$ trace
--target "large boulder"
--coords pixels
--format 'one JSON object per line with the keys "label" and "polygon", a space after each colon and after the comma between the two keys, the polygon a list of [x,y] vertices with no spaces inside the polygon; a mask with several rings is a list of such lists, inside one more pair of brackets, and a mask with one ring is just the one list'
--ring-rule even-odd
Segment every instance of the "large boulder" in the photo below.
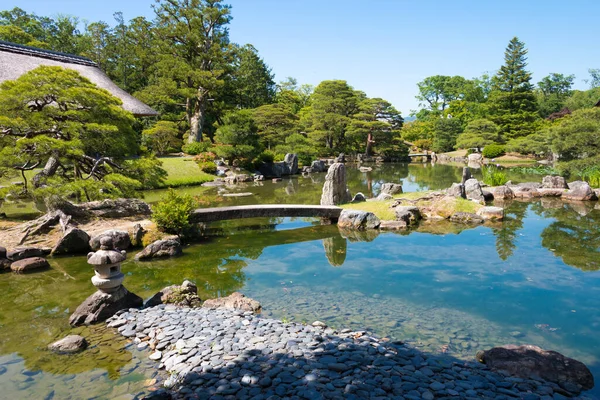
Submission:
{"label": "large boulder", "polygon": [[397,194],[403,192],[401,184],[393,183],[385,183],[381,185],[381,188],[380,193],[385,193],[391,195]]}
{"label": "large boulder", "polygon": [[50,254],[50,250],[46,249],[31,247],[18,247],[13,250],[6,253],[7,258],[12,261],[17,261],[28,258],[35,257],[42,257]]}
{"label": "large boulder", "polygon": [[511,188],[505,185],[502,186],[492,187],[485,188],[493,194],[495,200],[504,200],[513,199],[515,195]]}
{"label": "large boulder", "polygon": [[49,268],[50,266],[47,260],[43,258],[39,257],[30,257],[32,258],[27,258],[16,261],[11,263],[10,267],[13,272],[20,273]]}
{"label": "large boulder", "polygon": [[346,171],[344,163],[334,163],[328,170],[323,188],[320,204],[323,205],[336,205],[350,202],[352,198],[346,184]]}
{"label": "large boulder", "polygon": [[78,306],[74,313],[70,316],[69,321],[71,326],[89,325],[104,321],[118,312],[125,309],[142,307],[143,303],[142,298],[128,291],[122,284],[115,292],[107,293],[97,291],[86,299],[83,303]]}
{"label": "large boulder", "polygon": [[469,224],[480,224],[484,222],[484,219],[480,216],[476,214],[472,213],[464,212],[455,212],[450,216],[449,220],[456,223]]}
{"label": "large boulder", "polygon": [[52,250],[52,254],[56,255],[65,254],[81,254],[89,252],[90,248],[90,237],[86,232],[78,228],[71,227],[66,232],[61,239],[60,239]]}
{"label": "large boulder", "polygon": [[197,286],[189,281],[185,280],[181,285],[172,285],[164,288],[153,296],[145,303],[145,307],[151,307],[162,304],[174,304],[179,306],[194,307],[200,307],[202,303],[201,299],[197,296]]}
{"label": "large boulder", "polygon": [[181,244],[178,240],[174,239],[165,239],[161,240],[157,240],[146,247],[140,252],[136,254],[135,259],[138,260],[146,260],[154,258],[166,257],[170,257],[180,255],[182,252],[182,248]]}
{"label": "large boulder", "polygon": [[0,272],[4,272],[12,270],[11,269],[11,267],[12,261],[6,258],[0,258]]}
{"label": "large boulder", "polygon": [[90,202],[81,204],[80,207],[88,211],[98,218],[116,218],[149,216],[151,212],[150,206],[146,203],[138,199],[106,199],[106,200]]}
{"label": "large boulder", "polygon": [[124,250],[128,249],[131,245],[131,240],[128,232],[120,230],[108,230],[90,239],[89,244],[92,251],[96,251],[100,249],[100,242],[104,237],[109,238],[112,244],[112,248],[120,250]]}
{"label": "large boulder", "polygon": [[598,199],[595,193],[591,188],[587,182],[583,181],[576,181],[568,183],[569,190],[565,192],[561,197],[567,200],[582,201],[596,200]]}
{"label": "large boulder", "polygon": [[88,344],[85,338],[81,336],[77,335],[69,335],[64,338],[57,341],[49,345],[48,344],[48,349],[54,352],[61,354],[71,354],[81,352],[87,348]]}
{"label": "large boulder", "polygon": [[488,206],[484,207],[483,207],[477,211],[477,215],[481,216],[484,220],[503,220],[504,216],[504,209],[500,207]]}
{"label": "large boulder", "polygon": [[393,198],[393,196],[389,194],[385,193],[381,193],[374,199],[377,201],[385,201],[392,200]]}
{"label": "large boulder", "polygon": [[338,227],[342,228],[346,228],[362,230],[369,229],[377,229],[380,224],[379,218],[370,212],[355,210],[343,209],[338,220]]}
{"label": "large boulder", "polygon": [[324,172],[327,170],[327,166],[325,162],[321,160],[315,160],[313,161],[312,162],[310,168],[312,172]]}
{"label": "large boulder", "polygon": [[495,347],[489,350],[478,352],[476,358],[494,371],[506,371],[511,375],[526,379],[539,378],[558,384],[572,393],[577,394],[582,390],[591,390],[594,386],[594,378],[590,371],[583,363],[554,351],[548,351],[534,345],[506,345],[508,346]]}
{"label": "large boulder", "polygon": [[285,155],[284,159],[284,163],[288,165],[289,174],[294,175],[298,173],[298,158],[297,154],[293,153],[289,153]]}
{"label": "large boulder", "polygon": [[203,303],[202,307],[212,309],[217,309],[221,308],[238,310],[245,311],[249,311],[255,313],[261,313],[261,306],[259,302],[250,298],[244,297],[246,296],[238,292],[233,292],[230,296],[213,299],[208,299]]}
{"label": "large boulder", "polygon": [[545,176],[542,180],[542,188],[561,189],[568,189],[568,186],[566,181],[563,177],[559,176]]}
{"label": "large boulder", "polygon": [[479,182],[475,179],[471,178],[466,181],[464,185],[466,198],[483,204],[485,203],[485,197]]}
{"label": "large boulder", "polygon": [[462,175],[461,184],[464,185],[466,181],[473,178],[469,167],[463,167]]}
{"label": "large boulder", "polygon": [[394,209],[397,221],[404,221],[408,225],[413,225],[417,223],[422,217],[419,208],[415,206],[396,206]]}

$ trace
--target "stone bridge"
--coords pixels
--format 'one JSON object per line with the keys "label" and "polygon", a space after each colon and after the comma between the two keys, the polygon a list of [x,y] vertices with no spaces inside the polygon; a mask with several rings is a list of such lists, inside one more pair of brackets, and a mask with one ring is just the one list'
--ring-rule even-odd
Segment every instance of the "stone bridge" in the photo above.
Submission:
{"label": "stone bridge", "polygon": [[210,222],[246,218],[269,217],[311,217],[328,219],[333,222],[337,222],[342,209],[335,206],[307,205],[283,204],[270,204],[268,205],[253,205],[235,206],[197,209],[191,213],[190,221],[194,223],[203,222]]}

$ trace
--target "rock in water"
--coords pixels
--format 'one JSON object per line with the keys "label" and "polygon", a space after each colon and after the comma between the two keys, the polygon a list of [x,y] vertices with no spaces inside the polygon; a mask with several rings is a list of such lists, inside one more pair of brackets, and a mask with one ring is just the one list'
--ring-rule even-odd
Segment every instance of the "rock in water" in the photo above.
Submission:
{"label": "rock in water", "polygon": [[483,163],[483,158],[482,154],[478,153],[471,153],[473,154],[469,154],[467,158],[469,163]]}
{"label": "rock in water", "polygon": [[472,213],[464,212],[455,212],[450,216],[449,220],[453,222],[459,223],[470,224],[480,224],[484,222],[484,219],[480,216],[476,214]]}
{"label": "rock in water", "polygon": [[30,257],[32,258],[27,258],[17,261],[10,263],[10,267],[13,272],[20,273],[36,270],[43,269],[51,267],[50,266],[47,260],[43,258],[39,257]]}
{"label": "rock in water", "polygon": [[96,251],[100,249],[100,241],[105,237],[109,237],[112,243],[112,248],[120,250],[125,250],[131,246],[131,240],[128,232],[119,230],[108,230],[92,238],[89,242],[92,251]]}
{"label": "rock in water", "polygon": [[168,257],[180,255],[182,252],[182,248],[181,244],[178,240],[172,239],[165,239],[163,240],[159,240],[152,243],[145,248],[135,256],[135,260],[143,260],[162,257]]}
{"label": "rock in water", "polygon": [[514,194],[511,188],[505,185],[501,186],[495,187],[491,187],[487,188],[493,195],[495,200],[503,200],[512,199],[514,198]]}
{"label": "rock in water", "polygon": [[142,246],[143,235],[144,236],[146,232],[146,230],[140,225],[142,224],[137,224],[133,226],[132,239],[132,245],[135,246]]}
{"label": "rock in water", "polygon": [[380,226],[380,222],[379,218],[372,213],[358,210],[343,209],[338,220],[338,227],[343,229],[344,228],[356,229],[360,230],[371,229],[376,229]]}
{"label": "rock in water", "polygon": [[82,351],[86,349],[88,345],[86,339],[81,336],[77,335],[69,335],[64,338],[53,343],[48,345],[48,349],[57,353],[62,354],[71,354],[76,353]]}
{"label": "rock in water", "polygon": [[326,165],[322,160],[315,160],[313,161],[312,162],[310,168],[312,172],[324,172],[327,170],[327,166]]}
{"label": "rock in water", "polygon": [[109,294],[98,291],[91,295],[81,304],[77,308],[69,319],[70,326],[88,325],[104,321],[119,311],[125,309],[142,307],[143,301],[140,297],[128,291],[124,286],[120,286],[115,292]]}
{"label": "rock in water", "polygon": [[483,192],[479,183],[477,180],[472,178],[467,180],[464,185],[466,198],[470,200],[473,200],[483,204],[485,203],[485,200]]}
{"label": "rock in water", "polygon": [[223,308],[254,312],[255,313],[261,313],[261,306],[259,302],[250,298],[245,297],[244,295],[238,292],[233,292],[230,296],[214,299],[209,299],[204,302],[202,306],[206,308],[213,309]]}
{"label": "rock in water", "polygon": [[350,202],[352,198],[346,184],[346,171],[344,163],[335,163],[330,166],[327,174],[323,188],[320,204],[323,205],[336,205]]}
{"label": "rock in water", "polygon": [[285,155],[284,161],[287,165],[289,170],[289,174],[294,175],[298,173],[298,158],[297,154],[293,153],[289,153]]}
{"label": "rock in water", "polygon": [[164,288],[159,292],[157,293],[145,303],[145,307],[152,307],[161,304],[174,304],[179,306],[196,307],[200,307],[202,303],[201,299],[197,294],[197,286],[191,282],[186,280],[180,285],[172,285]]}
{"label": "rock in water", "polygon": [[84,231],[78,228],[69,228],[66,232],[62,238],[58,242],[52,250],[52,254],[74,254],[87,253],[90,249],[90,244],[89,246],[90,239],[89,235]]}
{"label": "rock in water", "polygon": [[415,206],[395,206],[394,211],[396,216],[396,220],[400,221],[404,221],[408,225],[413,225],[417,223],[422,217],[419,209]]}
{"label": "rock in water", "polygon": [[483,207],[477,211],[477,215],[481,216],[484,220],[499,220],[497,221],[503,220],[504,216],[504,209],[500,207],[488,206],[484,207]]}
{"label": "rock in water", "polygon": [[385,193],[391,195],[397,194],[399,193],[403,193],[402,185],[401,184],[391,183],[385,183],[381,185],[381,189],[380,193]]}
{"label": "rock in water", "polygon": [[50,251],[43,249],[31,247],[19,247],[12,251],[7,251],[7,259],[14,261],[18,261],[26,258],[37,257],[42,257],[48,255]]}
{"label": "rock in water", "polygon": [[562,195],[562,198],[569,200],[582,201],[597,200],[597,197],[595,193],[591,188],[587,182],[583,181],[577,181],[571,182],[568,185],[569,190]]}
{"label": "rock in water", "polygon": [[568,189],[568,186],[565,179],[563,177],[559,176],[552,176],[548,175],[550,176],[545,176],[542,180],[542,188]]}
{"label": "rock in water", "polygon": [[585,364],[554,351],[548,351],[534,345],[506,345],[508,346],[495,347],[489,350],[477,352],[476,359],[495,371],[503,370],[514,376],[526,379],[536,377],[552,382],[563,385],[568,382],[576,385],[584,390],[591,390],[594,386],[594,378],[590,371]]}

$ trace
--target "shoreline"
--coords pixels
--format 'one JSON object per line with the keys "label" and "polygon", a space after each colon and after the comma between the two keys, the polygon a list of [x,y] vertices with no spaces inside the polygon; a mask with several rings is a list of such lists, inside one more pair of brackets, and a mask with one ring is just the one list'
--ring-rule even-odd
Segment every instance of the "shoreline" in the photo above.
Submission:
{"label": "shoreline", "polygon": [[334,330],[317,321],[311,325],[284,322],[247,312],[224,309],[187,308],[170,305],[160,305],[140,310],[129,310],[118,314],[107,321],[108,326],[116,329],[120,334],[133,340],[139,349],[146,349],[149,358],[156,361],[159,367],[171,375],[163,385],[173,397],[179,399],[212,398],[282,398],[296,396],[300,398],[380,398],[430,399],[442,397],[479,398],[515,397],[528,399],[573,397],[575,395],[556,384],[540,380],[516,378],[492,371],[484,365],[444,355],[428,354],[400,341],[390,341],[363,331],[353,331],[349,329]]}

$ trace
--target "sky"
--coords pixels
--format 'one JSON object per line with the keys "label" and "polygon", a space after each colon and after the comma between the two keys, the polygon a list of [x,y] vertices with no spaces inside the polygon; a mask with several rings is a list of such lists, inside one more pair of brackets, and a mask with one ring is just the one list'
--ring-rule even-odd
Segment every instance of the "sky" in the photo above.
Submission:
{"label": "sky", "polygon": [[[405,115],[418,108],[417,83],[431,75],[459,75],[470,78],[496,72],[503,63],[504,51],[510,39],[516,35],[528,47],[528,68],[533,74],[533,84],[552,72],[576,75],[575,89],[587,89],[588,68],[600,68],[600,44],[598,40],[597,24],[600,13],[600,1],[592,0],[361,0],[230,0],[233,18],[230,25],[231,42],[254,45],[279,81],[291,76],[303,83],[315,85],[324,80],[341,79],[372,97],[380,97],[389,101]],[[0,10],[19,7],[28,12],[46,16],[72,15],[91,22],[101,20],[114,25],[113,12],[122,11],[126,21],[140,15],[153,19],[152,0],[0,0]]]}

